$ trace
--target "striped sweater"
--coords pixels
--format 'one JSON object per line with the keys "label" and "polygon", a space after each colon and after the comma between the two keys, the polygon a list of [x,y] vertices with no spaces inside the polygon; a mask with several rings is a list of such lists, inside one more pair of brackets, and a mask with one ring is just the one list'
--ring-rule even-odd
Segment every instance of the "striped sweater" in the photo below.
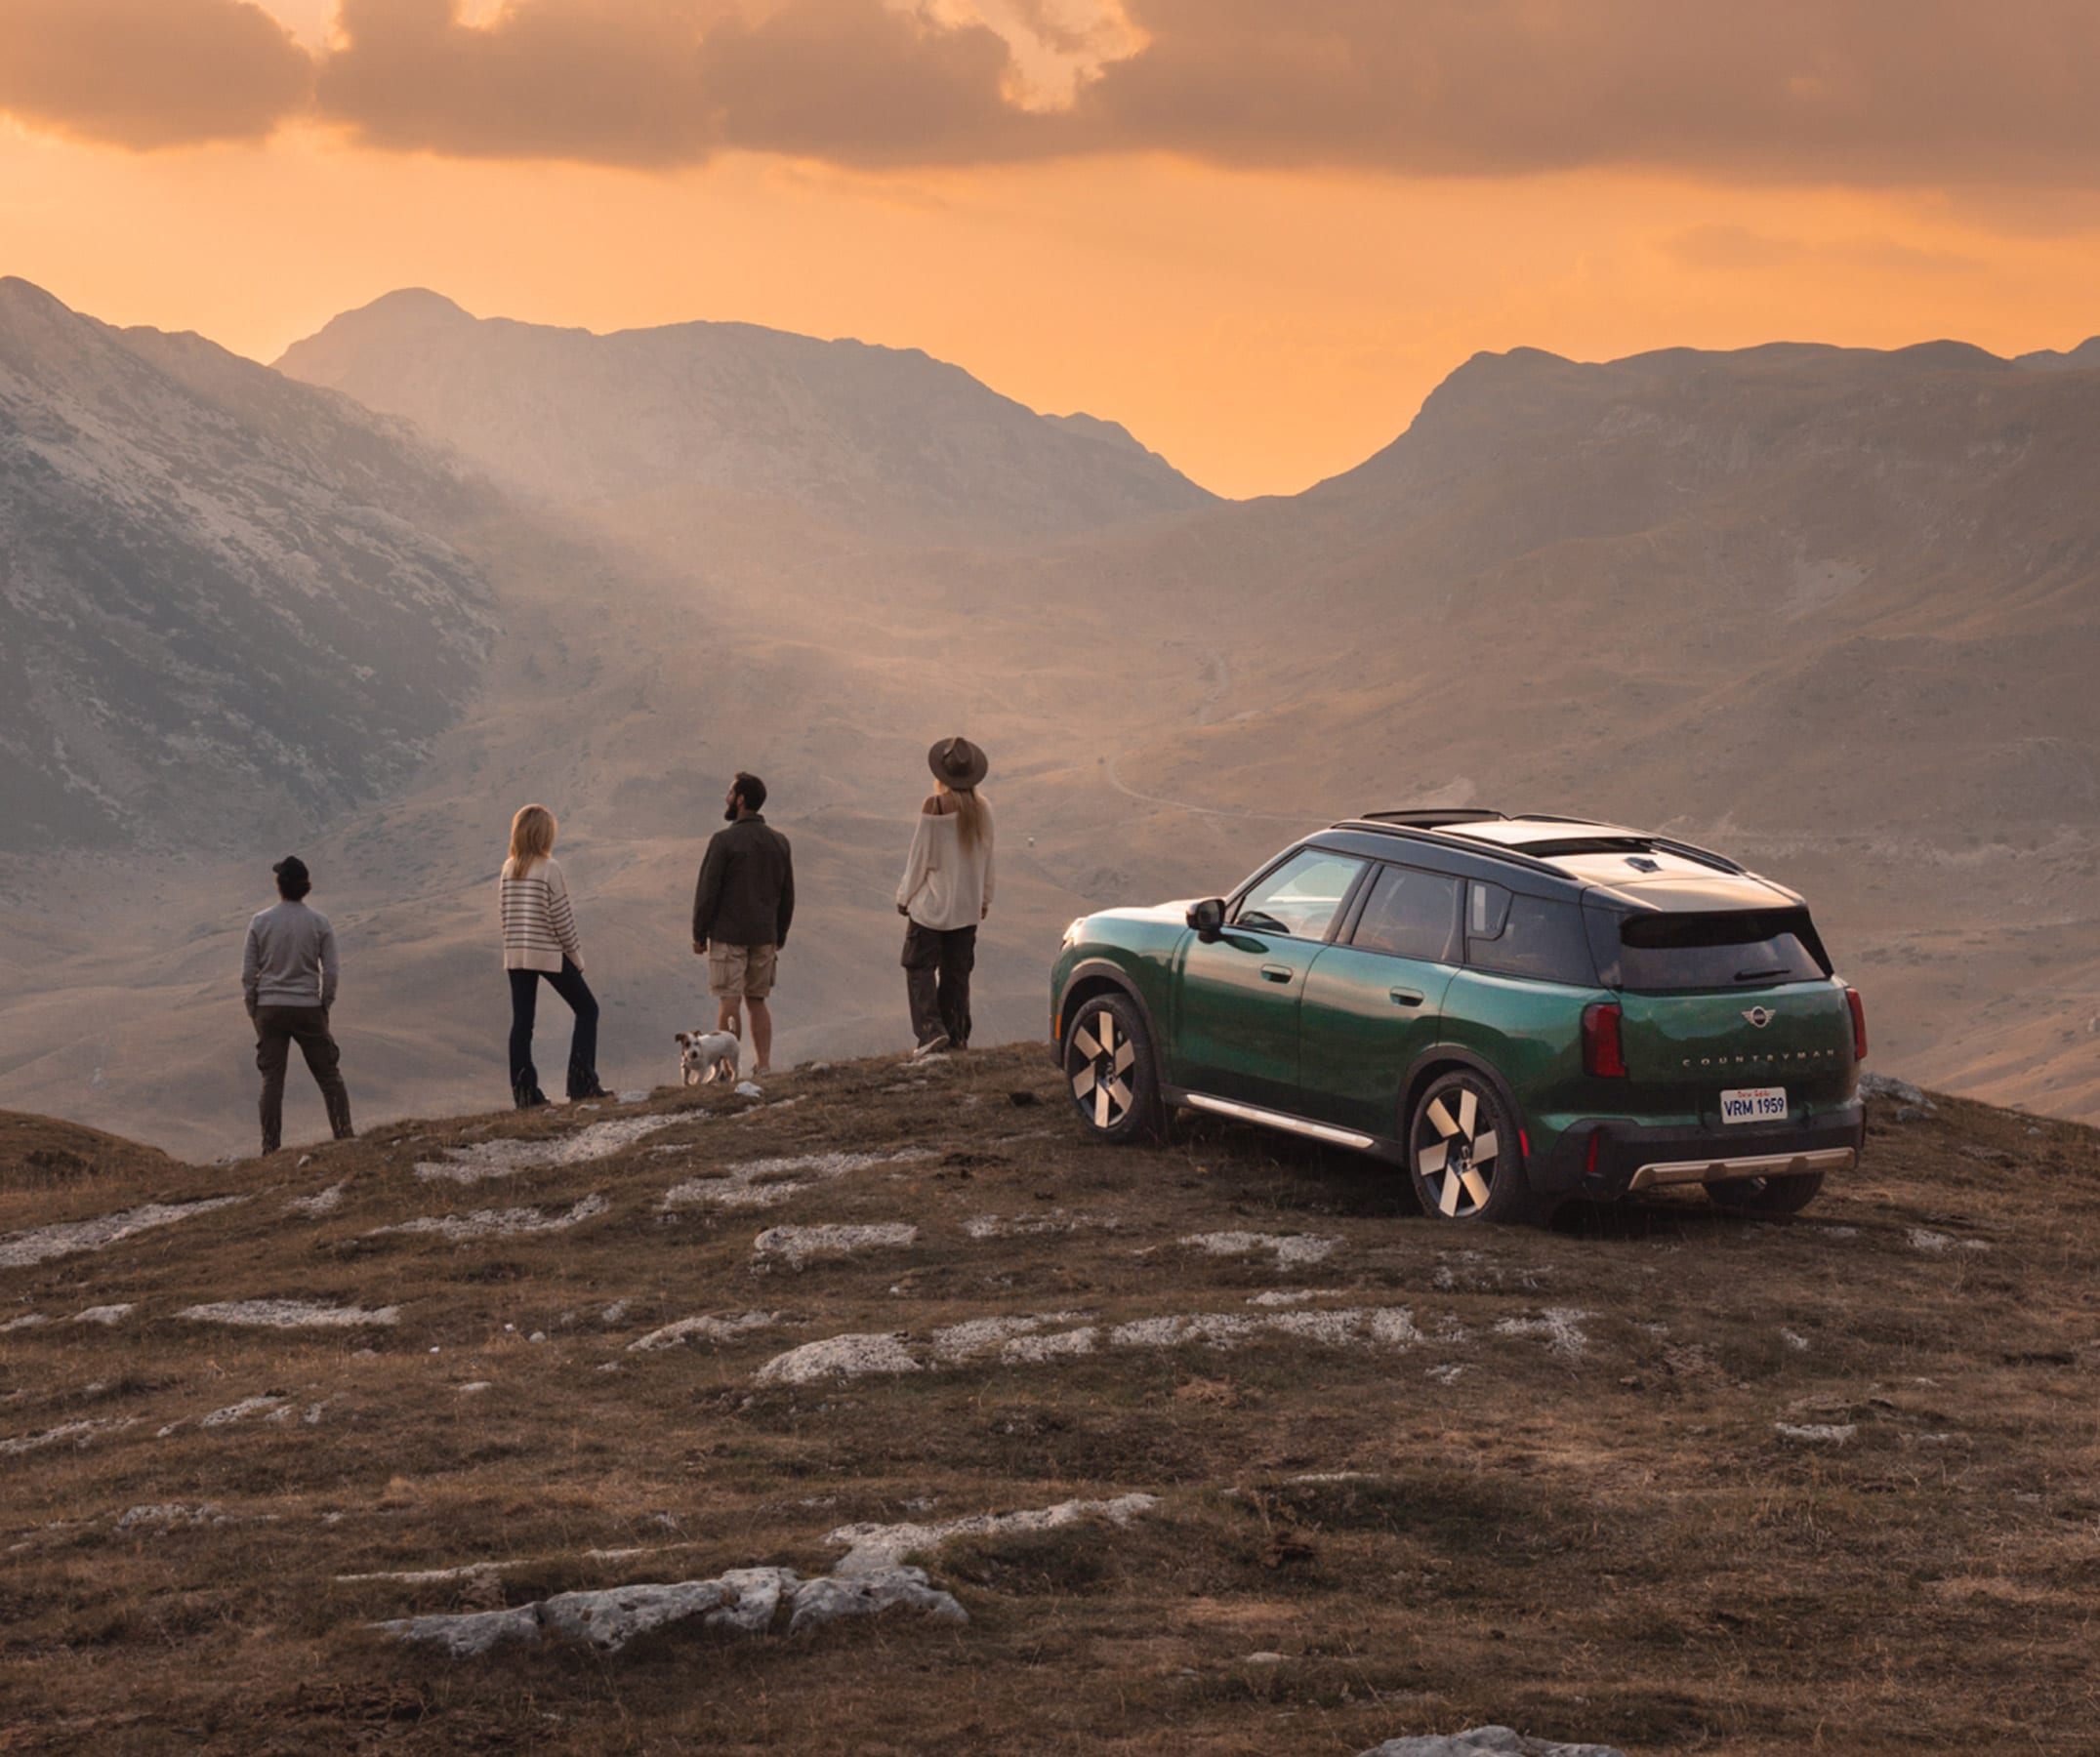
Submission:
{"label": "striped sweater", "polygon": [[583,960],[565,881],[556,860],[549,858],[531,864],[515,875],[508,861],[500,880],[500,910],[507,970],[559,971],[564,956],[581,971]]}

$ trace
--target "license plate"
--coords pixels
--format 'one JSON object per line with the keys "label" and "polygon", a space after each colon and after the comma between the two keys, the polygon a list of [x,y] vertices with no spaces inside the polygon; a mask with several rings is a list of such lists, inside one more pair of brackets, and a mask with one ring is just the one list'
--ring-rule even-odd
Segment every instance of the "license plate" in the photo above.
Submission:
{"label": "license plate", "polygon": [[1720,1093],[1720,1114],[1723,1124],[1734,1124],[1786,1120],[1789,1114],[1787,1091],[1785,1087],[1767,1086],[1725,1090]]}

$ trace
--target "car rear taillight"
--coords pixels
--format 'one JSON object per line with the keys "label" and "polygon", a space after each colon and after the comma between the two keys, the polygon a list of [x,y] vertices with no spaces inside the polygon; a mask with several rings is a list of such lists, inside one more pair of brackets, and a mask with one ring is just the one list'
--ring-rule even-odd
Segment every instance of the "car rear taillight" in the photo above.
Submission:
{"label": "car rear taillight", "polygon": [[1852,1017],[1854,1056],[1856,1061],[1864,1061],[1868,1054],[1868,1038],[1863,1000],[1857,990],[1847,987],[1846,996]]}
{"label": "car rear taillight", "polygon": [[1601,1002],[1586,1006],[1582,1017],[1582,1035],[1585,1073],[1595,1077],[1624,1079],[1628,1077],[1622,1042],[1622,1009],[1617,1003]]}

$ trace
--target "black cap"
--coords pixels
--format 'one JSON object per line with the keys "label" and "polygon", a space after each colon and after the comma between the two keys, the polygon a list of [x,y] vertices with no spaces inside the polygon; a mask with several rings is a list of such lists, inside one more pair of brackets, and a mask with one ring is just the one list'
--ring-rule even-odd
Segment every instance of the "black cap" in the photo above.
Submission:
{"label": "black cap", "polygon": [[305,862],[296,855],[289,855],[274,865],[271,872],[277,877],[279,891],[290,899],[302,898],[310,888],[310,876]]}

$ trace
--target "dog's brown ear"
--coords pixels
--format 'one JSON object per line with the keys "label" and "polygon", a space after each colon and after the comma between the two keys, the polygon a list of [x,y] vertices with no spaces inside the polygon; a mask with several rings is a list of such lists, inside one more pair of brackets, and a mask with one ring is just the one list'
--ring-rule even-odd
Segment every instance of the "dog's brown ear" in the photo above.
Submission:
{"label": "dog's brown ear", "polygon": [[681,1045],[687,1044],[691,1040],[690,1034],[685,1032],[675,1034],[674,1041]]}

